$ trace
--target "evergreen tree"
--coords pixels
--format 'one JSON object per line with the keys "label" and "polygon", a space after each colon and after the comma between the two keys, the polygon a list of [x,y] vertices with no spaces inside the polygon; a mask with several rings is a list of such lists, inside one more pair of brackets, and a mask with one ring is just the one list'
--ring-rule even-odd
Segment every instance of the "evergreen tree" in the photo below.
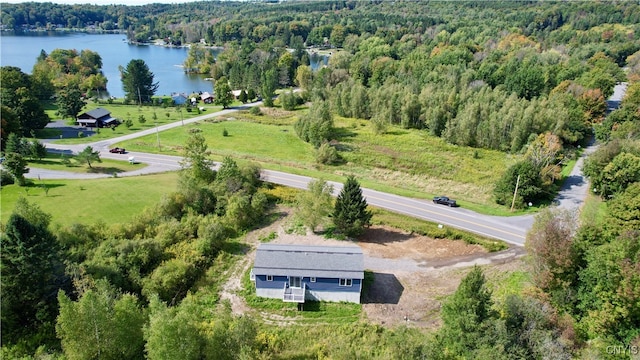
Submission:
{"label": "evergreen tree", "polygon": [[248,97],[247,93],[243,88],[240,93],[238,99],[240,101],[244,104],[247,103],[248,99]]}
{"label": "evergreen tree", "polygon": [[349,176],[335,203],[333,218],[334,224],[338,230],[348,236],[357,236],[361,234],[365,226],[370,225],[372,214],[367,209],[367,203],[363,196],[360,186],[355,177]]}
{"label": "evergreen tree", "polygon": [[495,317],[492,308],[491,292],[486,286],[485,278],[481,269],[475,266],[471,271],[461,282],[455,293],[445,301],[442,307],[442,318],[444,323],[441,335],[443,344],[448,352],[452,354],[452,358],[463,357],[473,358],[471,351],[482,347],[483,337],[487,335],[489,322]]}
{"label": "evergreen tree", "polygon": [[57,310],[56,293],[66,284],[63,265],[60,261],[57,243],[54,236],[47,228],[48,221],[45,216],[34,214],[40,210],[32,208],[28,212],[33,214],[28,218],[39,219],[35,222],[31,222],[21,214],[13,213],[8,219],[5,232],[0,238],[0,244],[2,249],[0,253],[1,259],[0,267],[1,273],[2,303],[1,315],[2,339],[3,345],[14,343],[19,340],[25,340],[29,337],[37,334],[54,339],[53,326]]}
{"label": "evergreen tree", "polygon": [[27,160],[19,153],[12,152],[7,154],[4,161],[2,165],[16,180],[20,186],[25,185],[26,181],[24,174],[28,173],[29,171]]}
{"label": "evergreen tree", "polygon": [[256,94],[254,89],[252,88],[250,88],[247,93],[247,99],[248,101],[252,101],[256,98]]}
{"label": "evergreen tree", "polygon": [[120,69],[125,97],[126,100],[135,102],[139,104],[145,102],[150,102],[152,97],[158,88],[158,82],[154,83],[154,74],[149,69],[144,60],[138,59],[134,59],[129,62],[126,68],[122,68]]}
{"label": "evergreen tree", "polygon": [[29,156],[33,159],[41,160],[41,159],[46,157],[47,153],[47,149],[46,146],[39,141],[37,140],[33,140],[29,145]]}

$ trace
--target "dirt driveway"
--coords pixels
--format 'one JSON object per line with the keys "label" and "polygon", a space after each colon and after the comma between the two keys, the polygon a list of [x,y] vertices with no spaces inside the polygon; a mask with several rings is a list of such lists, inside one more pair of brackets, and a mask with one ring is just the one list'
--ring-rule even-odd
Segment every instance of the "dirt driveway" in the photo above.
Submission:
{"label": "dirt driveway", "polygon": [[[498,271],[517,269],[521,264],[519,258],[525,252],[518,248],[490,254],[482,246],[466,244],[462,241],[454,241],[442,239],[434,239],[383,226],[374,226],[367,230],[357,243],[363,249],[365,269],[373,272],[374,280],[368,292],[363,295],[363,309],[369,321],[390,327],[405,322],[412,326],[429,327],[439,326],[439,313],[442,299],[455,291],[461,279],[474,264],[483,265],[491,264],[494,269]],[[271,243],[340,246],[352,245],[352,242],[327,239],[319,235],[309,233],[305,235],[289,234],[285,231],[290,220],[289,214],[285,212],[280,220],[271,225],[248,234],[247,239],[253,249],[243,260],[236,270],[238,276],[232,275],[224,289],[239,289],[240,283],[239,276],[252,265],[255,254],[255,248],[261,239],[274,232],[278,235]],[[226,291],[220,297],[230,300],[235,312],[242,313],[248,309],[241,299],[231,291]]]}

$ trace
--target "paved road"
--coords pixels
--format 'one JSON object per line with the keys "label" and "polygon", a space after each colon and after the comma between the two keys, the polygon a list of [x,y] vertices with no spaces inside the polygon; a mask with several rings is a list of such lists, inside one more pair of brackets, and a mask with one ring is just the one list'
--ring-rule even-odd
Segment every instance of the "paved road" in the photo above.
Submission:
{"label": "paved road", "polygon": [[[462,208],[450,208],[440,205],[436,205],[429,201],[400,196],[363,188],[363,193],[369,204],[395,212],[403,214],[500,240],[513,245],[523,246],[527,232],[533,223],[533,216],[501,217],[484,215]],[[261,103],[254,103],[243,107],[228,109],[169,124],[120,137],[81,145],[61,145],[50,142],[46,144],[50,151],[67,152],[78,152],[88,145],[101,152],[101,157],[106,158],[125,160],[132,156],[139,162],[149,164],[145,168],[131,172],[118,174],[118,176],[130,176],[178,170],[181,157],[175,156],[130,152],[126,154],[113,154],[108,152],[109,146],[122,141],[132,139],[188,124],[231,113],[240,109],[261,105]],[[569,209],[578,209],[581,205],[588,189],[588,185],[582,174],[582,157],[576,165],[568,181],[559,193],[557,200],[561,207]],[[262,170],[262,178],[266,181],[296,188],[306,189],[308,183],[312,178],[269,170]],[[86,178],[109,177],[105,174],[77,174],[32,168],[28,176],[34,178]],[[343,184],[332,182],[336,195],[340,190]],[[595,147],[591,146],[583,153],[583,157],[593,151]]]}

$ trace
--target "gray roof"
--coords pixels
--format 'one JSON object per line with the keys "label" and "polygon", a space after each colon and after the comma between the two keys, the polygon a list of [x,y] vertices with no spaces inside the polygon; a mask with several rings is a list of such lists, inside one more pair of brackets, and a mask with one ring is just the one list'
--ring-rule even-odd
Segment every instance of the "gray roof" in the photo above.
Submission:
{"label": "gray roof", "polygon": [[308,277],[364,279],[364,263],[362,249],[357,246],[317,246],[273,244],[259,244],[257,251],[253,271],[255,275],[280,275]]}
{"label": "gray roof", "polygon": [[97,108],[95,109],[94,109],[85,113],[87,115],[95,119],[99,119],[102,117],[110,114],[110,111],[107,110],[103,108]]}

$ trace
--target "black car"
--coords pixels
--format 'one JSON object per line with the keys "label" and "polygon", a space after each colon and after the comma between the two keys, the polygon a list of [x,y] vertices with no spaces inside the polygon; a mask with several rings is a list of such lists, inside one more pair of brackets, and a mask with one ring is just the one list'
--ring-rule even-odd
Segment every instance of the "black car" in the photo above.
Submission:
{"label": "black car", "polygon": [[435,204],[439,204],[446,205],[452,207],[456,207],[458,206],[455,200],[449,198],[444,196],[433,197],[433,201]]}
{"label": "black car", "polygon": [[117,148],[113,148],[109,150],[110,153],[114,153],[125,154],[126,152],[124,148],[115,147]]}

